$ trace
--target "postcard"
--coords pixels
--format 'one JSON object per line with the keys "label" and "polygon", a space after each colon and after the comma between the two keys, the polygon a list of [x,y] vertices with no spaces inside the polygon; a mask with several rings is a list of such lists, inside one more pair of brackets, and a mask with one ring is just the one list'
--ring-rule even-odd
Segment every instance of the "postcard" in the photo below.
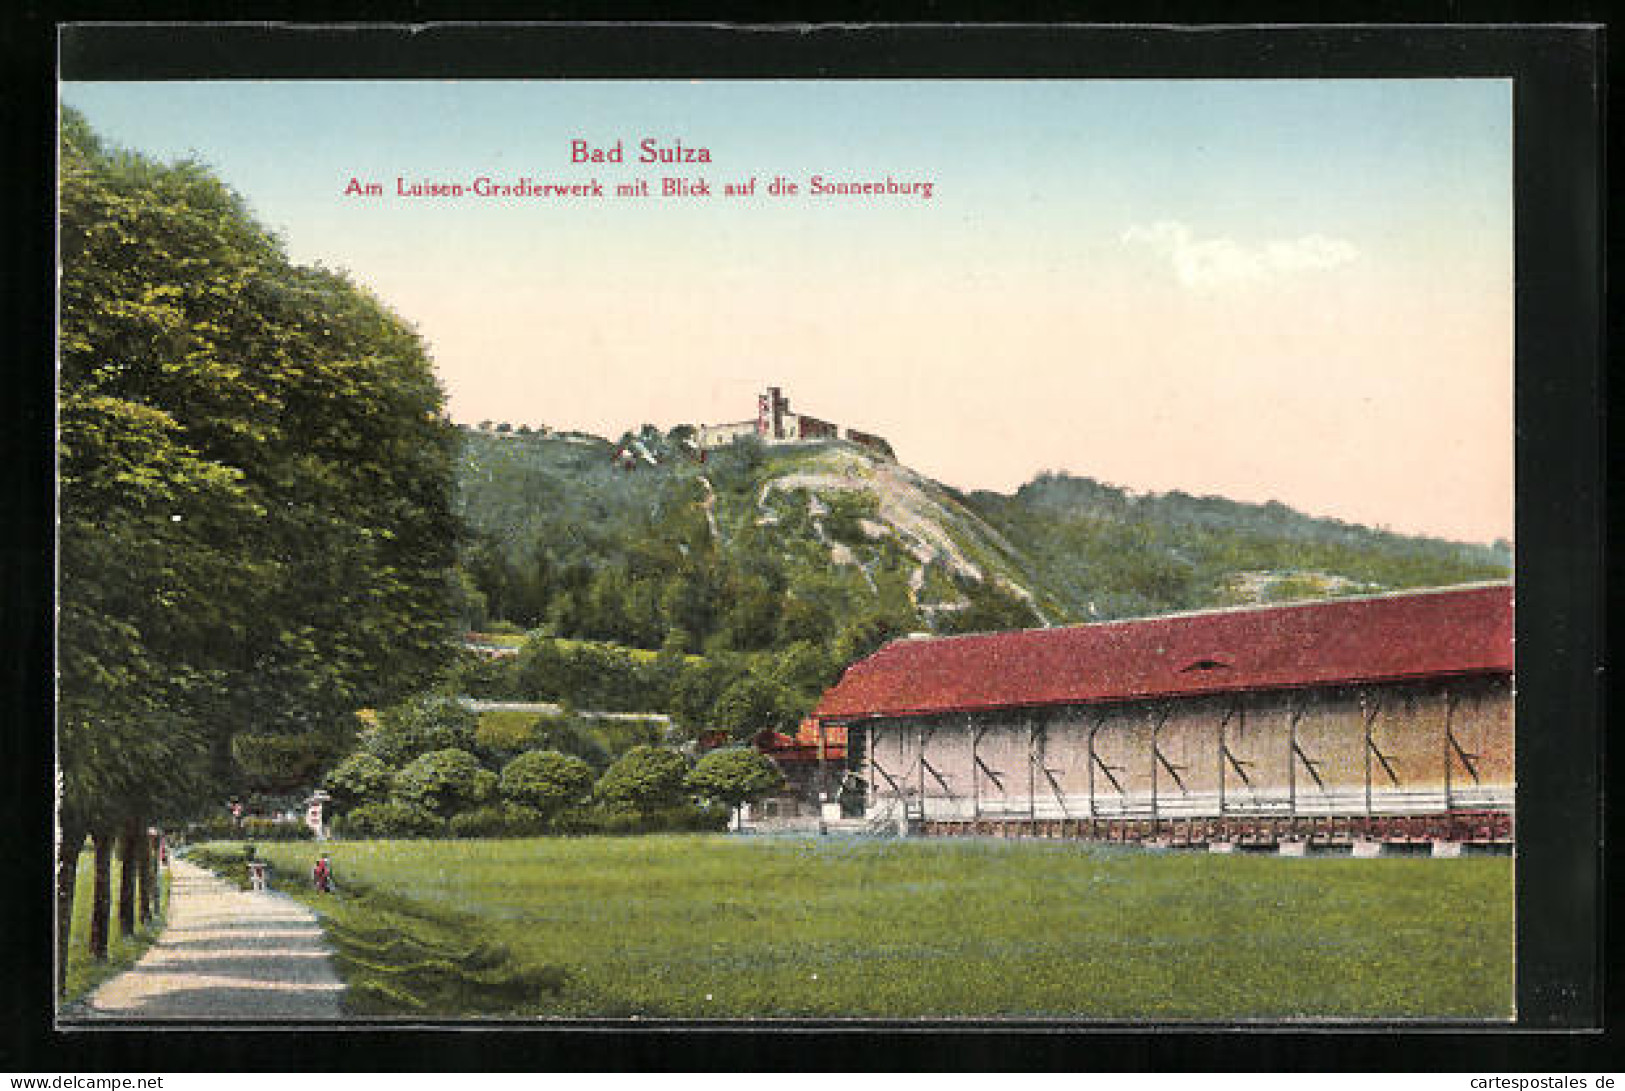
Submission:
{"label": "postcard", "polygon": [[73,79],[60,84],[60,594],[58,1020],[71,1027],[416,1023],[1265,1025],[1366,1023],[1507,1025],[1519,1015],[1515,886],[1520,859],[1514,508],[1516,303],[1513,79],[933,78]]}

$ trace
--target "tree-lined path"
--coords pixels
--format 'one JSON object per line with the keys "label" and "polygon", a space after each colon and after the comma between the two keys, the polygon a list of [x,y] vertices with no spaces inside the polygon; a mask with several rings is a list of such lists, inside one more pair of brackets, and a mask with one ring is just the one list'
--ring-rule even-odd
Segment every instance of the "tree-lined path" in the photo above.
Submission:
{"label": "tree-lined path", "polygon": [[241,891],[208,872],[180,859],[173,859],[168,924],[155,944],[133,968],[103,984],[91,997],[85,1014],[91,1018],[204,1021],[217,1020],[335,1020],[343,1018],[339,1003],[344,986],[333,969],[329,950],[314,914],[285,895]]}

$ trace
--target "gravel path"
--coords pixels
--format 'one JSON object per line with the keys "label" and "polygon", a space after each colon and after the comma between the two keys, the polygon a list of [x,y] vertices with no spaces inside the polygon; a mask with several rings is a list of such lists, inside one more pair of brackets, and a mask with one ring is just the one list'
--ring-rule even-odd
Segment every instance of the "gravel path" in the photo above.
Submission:
{"label": "gravel path", "polygon": [[168,922],[157,941],[131,970],[107,981],[91,995],[84,1014],[92,1019],[206,1021],[229,1020],[277,1020],[322,1021],[343,1019],[339,1003],[344,986],[333,969],[329,950],[314,914],[284,894],[245,892],[182,859],[172,858]]}

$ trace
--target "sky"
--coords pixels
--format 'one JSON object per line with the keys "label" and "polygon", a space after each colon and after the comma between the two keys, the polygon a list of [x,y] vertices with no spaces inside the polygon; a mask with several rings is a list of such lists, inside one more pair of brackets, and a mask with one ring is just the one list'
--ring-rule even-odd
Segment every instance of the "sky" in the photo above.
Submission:
{"label": "sky", "polygon": [[[1063,470],[1130,488],[1280,501],[1315,515],[1467,541],[1513,537],[1513,216],[1510,82],[1497,80],[1251,81],[664,81],[68,83],[60,92],[109,142],[162,159],[191,157],[210,165],[284,241],[292,259],[346,270],[421,331],[435,360],[453,417],[618,435],[627,428],[748,419],[764,386],[782,386],[794,409],[888,437],[904,463],[959,488],[1010,491],[1043,470]],[[600,182],[605,198],[398,197],[400,183],[472,184],[482,176],[497,184]],[[812,180],[931,182],[931,195],[812,195]],[[711,197],[615,197],[615,184],[669,177],[709,182]],[[638,164],[643,139],[706,150],[709,162]],[[621,141],[625,163],[571,163],[572,141],[603,149]],[[351,182],[383,186],[382,198],[345,193]],[[769,195],[775,177],[798,184],[796,196]],[[722,188],[756,179],[753,195],[726,197]]]}

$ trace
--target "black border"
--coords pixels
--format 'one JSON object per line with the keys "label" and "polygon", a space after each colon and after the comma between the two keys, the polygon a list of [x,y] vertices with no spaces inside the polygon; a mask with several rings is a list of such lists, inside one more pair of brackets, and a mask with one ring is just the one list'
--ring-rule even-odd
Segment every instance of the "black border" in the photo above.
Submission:
{"label": "black border", "polygon": [[[19,1044],[0,1039],[0,1069],[140,1070],[750,1069],[1351,1068],[1580,1069],[1607,1041],[1594,1033],[1531,1034],[1532,1029],[1602,1021],[1601,751],[1603,582],[1602,35],[1598,27],[1385,26],[1199,27],[1003,26],[727,26],[578,24],[287,29],[269,25],[77,25],[62,40],[64,78],[659,78],[777,78],[1506,77],[1516,80],[1519,769],[1519,1030],[1355,1028],[1221,1030],[1126,1026],[1038,1031],[891,1024],[887,1030],[581,1027],[520,1034],[467,1029],[331,1031],[53,1031],[38,998],[49,995],[49,918],[43,898],[7,899],[6,966]],[[8,513],[0,587],[10,633],[1,662],[9,726],[49,724],[51,459],[51,350],[54,111],[51,28],[32,7],[27,36],[5,30],[6,60],[31,49],[32,96],[8,103],[22,162],[39,166],[0,217],[0,248],[11,274],[0,301],[24,345],[0,467]],[[30,771],[49,767],[47,733],[0,730],[4,798],[33,803],[4,826],[20,890],[49,889],[49,785]],[[1180,17],[1165,4],[1140,16]],[[405,18],[428,18],[420,3]]]}

